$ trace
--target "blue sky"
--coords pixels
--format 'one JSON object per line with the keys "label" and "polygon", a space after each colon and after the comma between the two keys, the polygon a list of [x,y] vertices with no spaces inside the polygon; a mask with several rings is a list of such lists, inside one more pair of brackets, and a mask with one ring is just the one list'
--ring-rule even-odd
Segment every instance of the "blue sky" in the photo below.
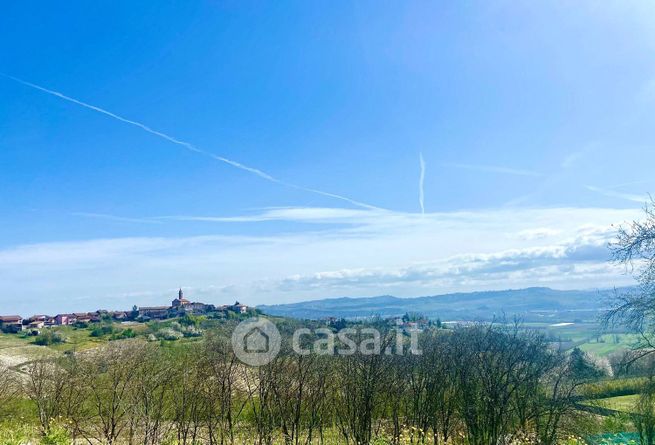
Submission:
{"label": "blue sky", "polygon": [[[620,270],[606,263],[611,224],[635,217],[654,186],[655,8],[648,2],[328,2],[68,2],[64,5],[18,1],[5,4],[0,19],[0,72],[103,109],[196,147],[201,153],[124,122],[4,76],[0,79],[0,278],[6,291],[0,298],[0,312],[77,310],[166,301],[178,285],[199,299],[221,302],[239,298],[253,304],[343,295],[420,295],[462,290],[548,285],[563,288],[608,286],[629,282]],[[211,154],[266,172],[274,181],[213,158]],[[419,201],[420,153],[425,160],[423,215]]]}

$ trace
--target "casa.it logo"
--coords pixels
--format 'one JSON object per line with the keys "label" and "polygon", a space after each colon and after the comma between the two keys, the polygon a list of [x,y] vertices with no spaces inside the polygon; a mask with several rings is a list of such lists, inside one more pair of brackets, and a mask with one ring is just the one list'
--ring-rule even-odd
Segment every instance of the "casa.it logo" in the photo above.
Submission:
{"label": "casa.it logo", "polygon": [[281,337],[279,332],[275,325],[267,319],[261,318],[250,318],[239,323],[233,332],[231,340],[234,352],[238,359],[244,363],[251,366],[262,366],[268,364],[276,357],[280,350],[281,342]]}

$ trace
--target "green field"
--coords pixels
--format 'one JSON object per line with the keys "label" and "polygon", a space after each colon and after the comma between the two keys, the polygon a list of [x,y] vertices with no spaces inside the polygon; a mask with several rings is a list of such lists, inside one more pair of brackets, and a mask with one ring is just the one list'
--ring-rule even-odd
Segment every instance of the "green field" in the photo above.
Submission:
{"label": "green field", "polygon": [[[65,340],[63,343],[49,346],[48,349],[60,351],[86,349],[93,347],[106,342],[106,340],[91,337],[89,329],[77,329],[70,326],[55,326],[57,327],[43,328],[61,334]],[[15,347],[42,348],[34,345],[35,337],[29,336],[23,333],[17,334],[4,334],[0,333],[0,349],[11,347]]]}
{"label": "green field", "polygon": [[582,344],[578,347],[584,351],[601,357],[606,356],[616,351],[630,349],[635,346],[639,339],[637,335],[633,334],[604,334],[597,338],[593,338]]}
{"label": "green field", "polygon": [[[107,338],[95,338],[90,335],[90,330],[85,328],[79,329],[69,326],[57,326],[46,329],[61,334],[65,342],[45,346],[41,346],[34,344],[36,337],[27,335],[26,333],[14,334],[10,334],[0,333],[0,365],[16,370],[20,369],[22,365],[43,356],[53,356],[59,353],[72,350],[82,350],[92,348],[107,342]],[[145,324],[139,328],[145,330]]]}
{"label": "green field", "polygon": [[639,340],[638,336],[634,334],[620,332],[614,333],[604,333],[602,328],[598,323],[584,322],[579,323],[554,323],[550,324],[542,323],[525,323],[526,327],[543,331],[547,335],[554,340],[559,341],[565,349],[571,349],[578,347],[585,352],[601,357],[604,357],[617,351],[626,350],[633,348]]}
{"label": "green field", "polygon": [[634,411],[634,407],[638,399],[639,395],[635,394],[633,395],[629,395],[600,399],[593,400],[585,402],[586,405],[594,406],[598,406],[604,408],[610,409],[627,413],[630,413]]}
{"label": "green field", "polygon": [[[86,327],[62,326],[53,326],[40,329],[41,334],[57,334],[63,341],[52,342],[46,346],[39,346],[35,343],[39,337],[30,335],[24,331],[17,334],[7,334],[0,332],[0,365],[14,367],[31,359],[40,354],[54,354],[69,351],[80,351],[97,347],[113,340],[121,339],[120,334],[128,332],[133,337],[146,338],[150,341],[170,341],[159,334],[165,330],[170,331],[174,326],[180,335],[172,340],[185,343],[198,341],[203,330],[217,328],[226,324],[224,319],[214,319],[203,316],[193,316],[190,321],[198,330],[198,335],[187,335],[188,324],[184,326],[180,325],[182,318],[167,319],[162,321],[140,322],[126,322],[106,321],[90,324]],[[101,332],[94,337],[93,331],[102,328],[111,328],[106,332]]]}

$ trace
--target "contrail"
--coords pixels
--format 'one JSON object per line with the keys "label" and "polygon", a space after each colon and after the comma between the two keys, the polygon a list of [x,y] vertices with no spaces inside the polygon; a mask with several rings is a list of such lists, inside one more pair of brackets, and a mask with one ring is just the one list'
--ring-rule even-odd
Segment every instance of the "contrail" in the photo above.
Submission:
{"label": "contrail", "polygon": [[597,187],[589,185],[585,185],[585,188],[593,192],[599,193],[605,196],[615,198],[622,199],[630,201],[642,203],[646,203],[649,199],[648,195],[641,195],[626,193],[619,192],[612,190],[607,190]]}
{"label": "contrail", "polygon": [[135,223],[156,224],[161,224],[162,222],[155,219],[149,218],[137,218],[125,217],[107,214],[94,213],[84,212],[74,212],[70,215],[77,216],[86,218],[103,219],[112,221],[123,222]]}
{"label": "contrail", "polygon": [[144,124],[121,116],[99,107],[65,95],[61,93],[7,74],[0,73],[2,76],[26,86],[43,92],[83,107],[105,115],[124,123],[135,126],[147,132],[177,145],[181,146],[190,151],[211,158],[255,175],[268,181],[288,187],[344,201],[363,208],[379,210],[383,209],[340,195],[332,193],[297,185],[280,180],[261,170],[215,154],[201,149],[188,142],[181,140],[162,132],[156,130]]}
{"label": "contrail", "polygon": [[540,177],[545,176],[541,173],[529,170],[511,168],[509,167],[489,165],[468,164],[456,163],[445,163],[441,164],[447,167],[451,167],[463,169],[493,173],[506,174],[519,176]]}
{"label": "contrail", "polygon": [[422,152],[420,152],[419,155],[420,167],[419,190],[419,202],[422,214],[425,214],[424,201],[424,190],[425,168],[425,164]]}

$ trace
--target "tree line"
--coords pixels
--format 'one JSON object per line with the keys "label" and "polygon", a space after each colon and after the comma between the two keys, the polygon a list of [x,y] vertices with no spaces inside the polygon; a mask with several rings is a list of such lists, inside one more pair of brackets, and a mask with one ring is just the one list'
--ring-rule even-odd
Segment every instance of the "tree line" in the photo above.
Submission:
{"label": "tree line", "polygon": [[[336,443],[359,445],[389,443],[497,445],[520,441],[550,445],[573,429],[579,387],[598,372],[579,354],[567,354],[550,344],[542,334],[514,326],[483,324],[452,329],[427,329],[419,338],[422,355],[383,353],[396,345],[394,327],[382,321],[373,324],[381,332],[382,354],[364,354],[358,351],[348,356],[316,354],[302,355],[292,352],[290,335],[284,333],[281,353],[266,366],[249,367],[237,360],[226,332],[209,332],[202,341],[167,347],[137,339],[114,341],[94,349],[30,362],[16,378],[7,372],[1,372],[0,400],[26,399],[41,436],[50,436],[54,430],[64,430],[68,439],[90,443],[155,445],[160,443],[222,445],[239,443],[301,445]],[[5,420],[15,419],[16,412],[4,411]]]}

